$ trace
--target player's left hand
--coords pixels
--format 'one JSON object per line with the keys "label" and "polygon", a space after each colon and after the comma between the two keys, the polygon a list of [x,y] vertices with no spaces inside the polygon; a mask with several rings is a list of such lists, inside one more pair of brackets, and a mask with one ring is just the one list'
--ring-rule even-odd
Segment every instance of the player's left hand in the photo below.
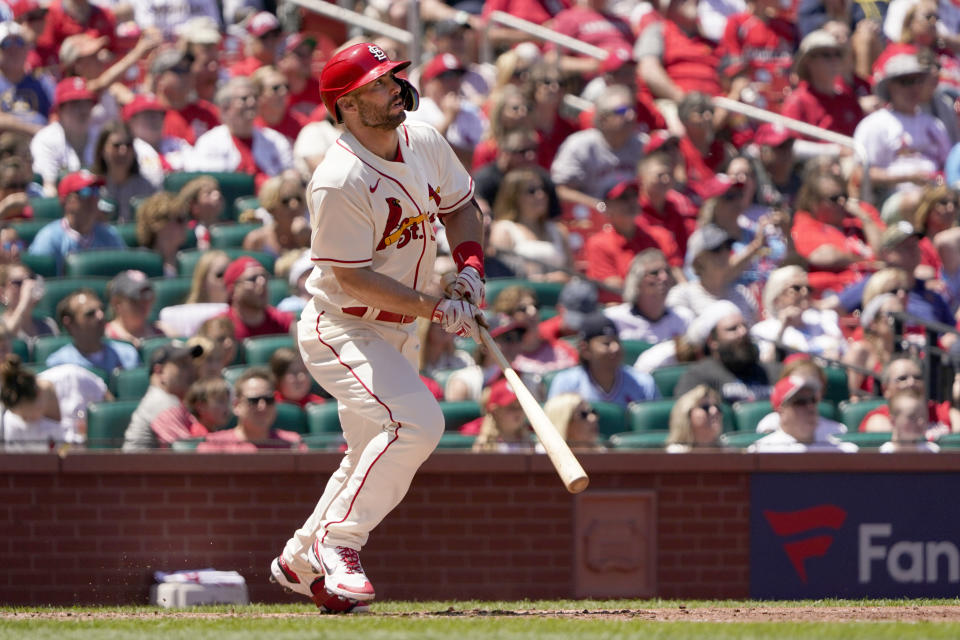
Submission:
{"label": "player's left hand", "polygon": [[479,339],[479,327],[482,314],[478,308],[466,301],[443,298],[437,304],[434,309],[431,320],[441,325],[444,330],[459,336]]}
{"label": "player's left hand", "polygon": [[478,270],[471,266],[465,266],[458,274],[456,280],[452,286],[452,294],[454,298],[463,299],[478,307],[483,307],[485,300],[485,286]]}

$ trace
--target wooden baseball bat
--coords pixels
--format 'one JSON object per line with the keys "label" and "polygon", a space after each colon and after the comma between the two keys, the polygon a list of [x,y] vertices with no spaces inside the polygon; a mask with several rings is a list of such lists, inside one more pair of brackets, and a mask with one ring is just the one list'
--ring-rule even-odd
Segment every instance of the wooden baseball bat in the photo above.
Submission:
{"label": "wooden baseball bat", "polygon": [[521,380],[492,338],[485,327],[479,326],[479,332],[482,342],[497,361],[518,399],[524,412],[568,491],[575,494],[583,491],[589,485],[589,478],[565,441],[551,422],[537,401]]}

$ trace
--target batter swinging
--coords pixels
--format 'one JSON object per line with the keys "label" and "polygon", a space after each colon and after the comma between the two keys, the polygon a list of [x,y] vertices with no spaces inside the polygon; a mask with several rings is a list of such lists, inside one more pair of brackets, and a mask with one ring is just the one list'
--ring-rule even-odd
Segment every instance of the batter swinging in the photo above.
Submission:
{"label": "batter swinging", "polygon": [[[442,136],[432,126],[405,122],[406,110],[416,109],[419,98],[411,83],[394,75],[409,66],[409,61],[394,62],[376,45],[365,43],[348,47],[331,58],[321,73],[321,96],[328,111],[347,128],[315,171],[306,192],[311,217],[313,270],[306,285],[313,298],[303,312],[297,328],[300,348],[310,373],[339,402],[339,416],[348,449],[313,512],[271,565],[272,579],[287,588],[312,598],[319,608],[330,611],[356,610],[373,600],[376,592],[361,567],[358,553],[371,531],[402,500],[417,469],[436,447],[445,425],[439,405],[418,377],[415,317],[426,317],[459,336],[476,336],[478,309],[484,299],[481,215],[473,200],[473,181]],[[437,247],[432,224],[438,218],[445,226],[458,270],[454,299],[439,299],[421,292],[432,276]]]}

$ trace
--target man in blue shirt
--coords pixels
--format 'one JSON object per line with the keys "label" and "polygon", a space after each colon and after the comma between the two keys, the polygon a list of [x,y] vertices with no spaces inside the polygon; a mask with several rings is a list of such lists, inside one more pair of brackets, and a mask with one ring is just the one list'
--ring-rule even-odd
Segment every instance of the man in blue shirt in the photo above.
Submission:
{"label": "man in blue shirt", "polygon": [[82,288],[71,293],[57,304],[57,317],[64,330],[72,337],[72,342],[62,347],[50,355],[44,363],[47,368],[62,364],[74,364],[89,368],[95,368],[110,373],[119,368],[130,369],[140,366],[140,355],[133,345],[118,341],[104,340],[105,319],[103,303],[94,291],[88,288]]}
{"label": "man in blue shirt", "polygon": [[26,72],[27,56],[32,46],[26,40],[23,28],[15,22],[0,23],[0,123],[3,129],[15,130],[31,135],[47,123],[52,104],[50,87],[45,86],[34,74]]}
{"label": "man in blue shirt", "polygon": [[51,222],[40,230],[28,250],[29,254],[53,256],[56,260],[58,274],[62,275],[65,257],[71,253],[93,249],[127,248],[117,230],[110,225],[99,221],[100,213],[98,207],[100,196],[100,188],[104,184],[102,179],[86,170],[82,170],[67,175],[59,182],[58,191],[64,214],[63,218]]}
{"label": "man in blue shirt", "polygon": [[579,345],[580,365],[556,374],[548,393],[549,398],[565,393],[577,393],[585,400],[592,402],[603,402],[614,403],[625,407],[632,402],[643,402],[660,398],[659,393],[651,376],[622,366],[623,353],[615,324],[600,312],[588,315],[584,320],[579,333]]}

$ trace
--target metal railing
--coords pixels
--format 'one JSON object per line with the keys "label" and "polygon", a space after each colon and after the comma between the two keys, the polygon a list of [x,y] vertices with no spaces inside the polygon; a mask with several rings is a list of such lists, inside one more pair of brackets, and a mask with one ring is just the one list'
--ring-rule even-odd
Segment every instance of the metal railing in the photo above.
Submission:
{"label": "metal railing", "polygon": [[295,4],[314,12],[359,28],[367,32],[385,36],[393,39],[409,47],[413,45],[415,39],[413,33],[351,10],[320,0],[289,0]]}
{"label": "metal railing", "polygon": [[[606,59],[608,52],[604,49],[581,41],[548,28],[501,11],[495,11],[490,14],[488,25],[495,23],[524,32],[540,40],[546,41],[587,56],[602,60]],[[485,63],[491,61],[489,41],[485,34],[483,47]]]}

